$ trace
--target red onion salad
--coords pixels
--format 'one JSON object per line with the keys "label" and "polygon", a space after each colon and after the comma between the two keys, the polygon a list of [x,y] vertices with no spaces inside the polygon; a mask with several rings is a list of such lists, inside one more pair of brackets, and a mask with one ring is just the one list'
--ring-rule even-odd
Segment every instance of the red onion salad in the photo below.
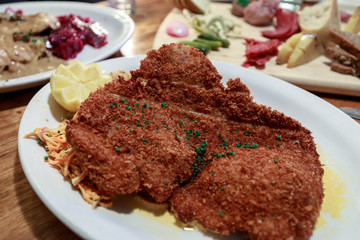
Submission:
{"label": "red onion salad", "polygon": [[171,36],[175,37],[179,37],[179,38],[188,36],[189,32],[189,29],[186,24],[183,23],[179,21],[175,21],[170,23],[166,26],[166,32]]}
{"label": "red onion salad", "polygon": [[95,48],[99,48],[107,44],[107,31],[97,22],[91,21],[89,17],[83,17],[72,14],[64,16],[59,16],[58,19],[61,25],[58,29],[53,31],[48,38],[51,45],[47,48],[56,56],[62,58],[66,60],[71,59],[76,57],[78,53],[82,50],[84,46],[88,44]]}
{"label": "red onion salad", "polygon": [[6,14],[10,12],[15,15],[16,14],[22,15],[23,13],[23,11],[21,9],[17,10],[12,9],[11,7],[7,7],[4,12],[6,13]]}

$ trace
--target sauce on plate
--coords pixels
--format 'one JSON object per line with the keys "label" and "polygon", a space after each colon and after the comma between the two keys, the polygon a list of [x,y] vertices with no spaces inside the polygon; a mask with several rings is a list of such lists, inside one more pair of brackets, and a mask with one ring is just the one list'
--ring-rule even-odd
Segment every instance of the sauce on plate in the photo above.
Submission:
{"label": "sauce on plate", "polygon": [[18,11],[12,15],[7,13],[0,13],[0,80],[7,80],[42,72],[48,71],[55,68],[60,64],[66,64],[67,62],[60,58],[53,56],[50,51],[46,48],[48,34],[53,30],[58,28],[61,25],[56,17],[46,13],[39,13],[32,15],[23,15]]}
{"label": "sauce on plate", "polygon": [[[334,170],[326,164],[324,167],[324,174],[323,178],[324,188],[324,197],[322,206],[318,220],[315,227],[315,230],[328,225],[327,220],[331,219],[334,220],[343,218],[342,211],[349,206],[348,205],[347,190],[345,182],[341,176],[341,172]],[[195,231],[196,228],[183,224],[174,217],[166,208],[158,209],[152,209],[138,201],[134,200],[134,195],[124,197],[120,197],[121,205],[125,208],[140,216],[161,224],[166,227],[175,228],[180,232],[181,231],[190,232]],[[323,163],[328,163],[328,156],[322,153],[321,149],[319,149],[320,155],[320,161]]]}

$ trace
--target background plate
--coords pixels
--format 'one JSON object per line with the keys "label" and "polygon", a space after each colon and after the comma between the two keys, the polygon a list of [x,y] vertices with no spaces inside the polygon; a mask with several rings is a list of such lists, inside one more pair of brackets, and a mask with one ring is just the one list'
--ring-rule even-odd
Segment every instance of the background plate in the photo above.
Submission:
{"label": "background plate", "polygon": [[[135,25],[132,19],[121,11],[107,7],[87,3],[75,2],[53,2],[24,2],[8,4],[0,4],[0,12],[4,12],[7,7],[10,7],[15,10],[21,9],[25,15],[38,13],[39,12],[46,12],[56,16],[68,15],[72,13],[84,17],[90,17],[91,20],[99,22],[108,32],[107,39],[108,43],[99,49],[86,45],[76,58],[85,64],[98,61],[110,56],[120,49],[132,35],[135,29]],[[48,80],[52,71],[46,72],[9,80],[0,80],[0,93],[13,91],[40,85],[46,83]],[[72,58],[69,62],[73,60]]]}
{"label": "background plate", "polygon": [[[39,197],[52,212],[71,229],[85,239],[215,239],[239,239],[238,235],[232,235],[228,237],[207,234],[197,231],[186,231],[180,228],[172,218],[139,209],[127,197],[117,199],[112,209],[99,208],[94,211],[60,174],[46,162],[42,159],[46,154],[43,148],[31,139],[24,139],[24,135],[31,132],[36,128],[47,126],[51,128],[57,127],[60,120],[67,114],[55,101],[51,95],[48,83],[32,99],[25,110],[20,124],[18,136],[18,150],[22,166],[28,180]],[[239,77],[249,88],[256,102],[267,105],[284,113],[298,120],[306,127],[312,131],[316,143],[320,146],[322,159],[327,166],[335,171],[342,179],[346,187],[346,197],[348,201],[339,218],[331,219],[324,225],[315,231],[312,239],[356,239],[360,234],[358,223],[360,219],[360,174],[360,153],[359,149],[360,135],[360,125],[335,107],[310,93],[286,82],[258,72],[230,64],[215,61],[214,64],[222,76],[224,84],[229,78]],[[101,68],[107,73],[119,69],[134,70],[138,68],[142,55],[131,58],[118,58],[104,61],[99,63]]]}

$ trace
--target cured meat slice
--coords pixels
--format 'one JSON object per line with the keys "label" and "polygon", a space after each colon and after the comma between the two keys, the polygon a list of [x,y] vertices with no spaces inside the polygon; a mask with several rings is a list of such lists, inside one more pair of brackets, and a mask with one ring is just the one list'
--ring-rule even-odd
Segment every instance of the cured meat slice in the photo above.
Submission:
{"label": "cured meat slice", "polygon": [[259,26],[263,26],[272,24],[274,16],[279,5],[279,1],[277,0],[261,0],[259,1],[251,1],[245,8],[243,12],[244,16],[244,20],[248,23],[252,25]]}
{"label": "cured meat slice", "polygon": [[277,39],[285,40],[300,30],[298,20],[298,14],[295,12],[285,9],[278,9],[275,14],[277,24],[275,28],[275,30],[266,30],[261,32],[263,36],[272,39],[276,38]]}
{"label": "cured meat slice", "polygon": [[258,41],[254,39],[251,39],[245,38],[246,44],[247,42],[245,55],[247,59],[245,63],[241,65],[245,67],[254,66],[258,68],[264,68],[267,61],[272,57],[278,55],[278,51],[277,47],[282,43],[279,40],[275,39],[270,40],[266,41]]}

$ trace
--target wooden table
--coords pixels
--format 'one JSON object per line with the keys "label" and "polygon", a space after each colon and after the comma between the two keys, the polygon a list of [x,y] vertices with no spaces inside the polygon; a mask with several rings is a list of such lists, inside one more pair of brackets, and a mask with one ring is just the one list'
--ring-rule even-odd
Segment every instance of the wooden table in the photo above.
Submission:
{"label": "wooden table", "polygon": [[[81,239],[56,218],[41,201],[31,187],[25,176],[20,163],[17,147],[17,136],[19,124],[23,113],[29,101],[41,87],[34,88],[10,93],[0,94],[0,127],[1,135],[0,144],[1,148],[0,157],[0,234],[0,239]],[[144,54],[151,49],[154,37],[159,26],[163,20],[173,7],[168,1],[158,0],[136,0],[137,7],[136,12],[132,17],[136,24],[136,29],[132,38],[115,56],[127,56]],[[358,98],[314,93],[319,97],[338,107],[342,106],[353,107],[360,107],[360,102]],[[98,4],[106,5],[106,1]]]}

